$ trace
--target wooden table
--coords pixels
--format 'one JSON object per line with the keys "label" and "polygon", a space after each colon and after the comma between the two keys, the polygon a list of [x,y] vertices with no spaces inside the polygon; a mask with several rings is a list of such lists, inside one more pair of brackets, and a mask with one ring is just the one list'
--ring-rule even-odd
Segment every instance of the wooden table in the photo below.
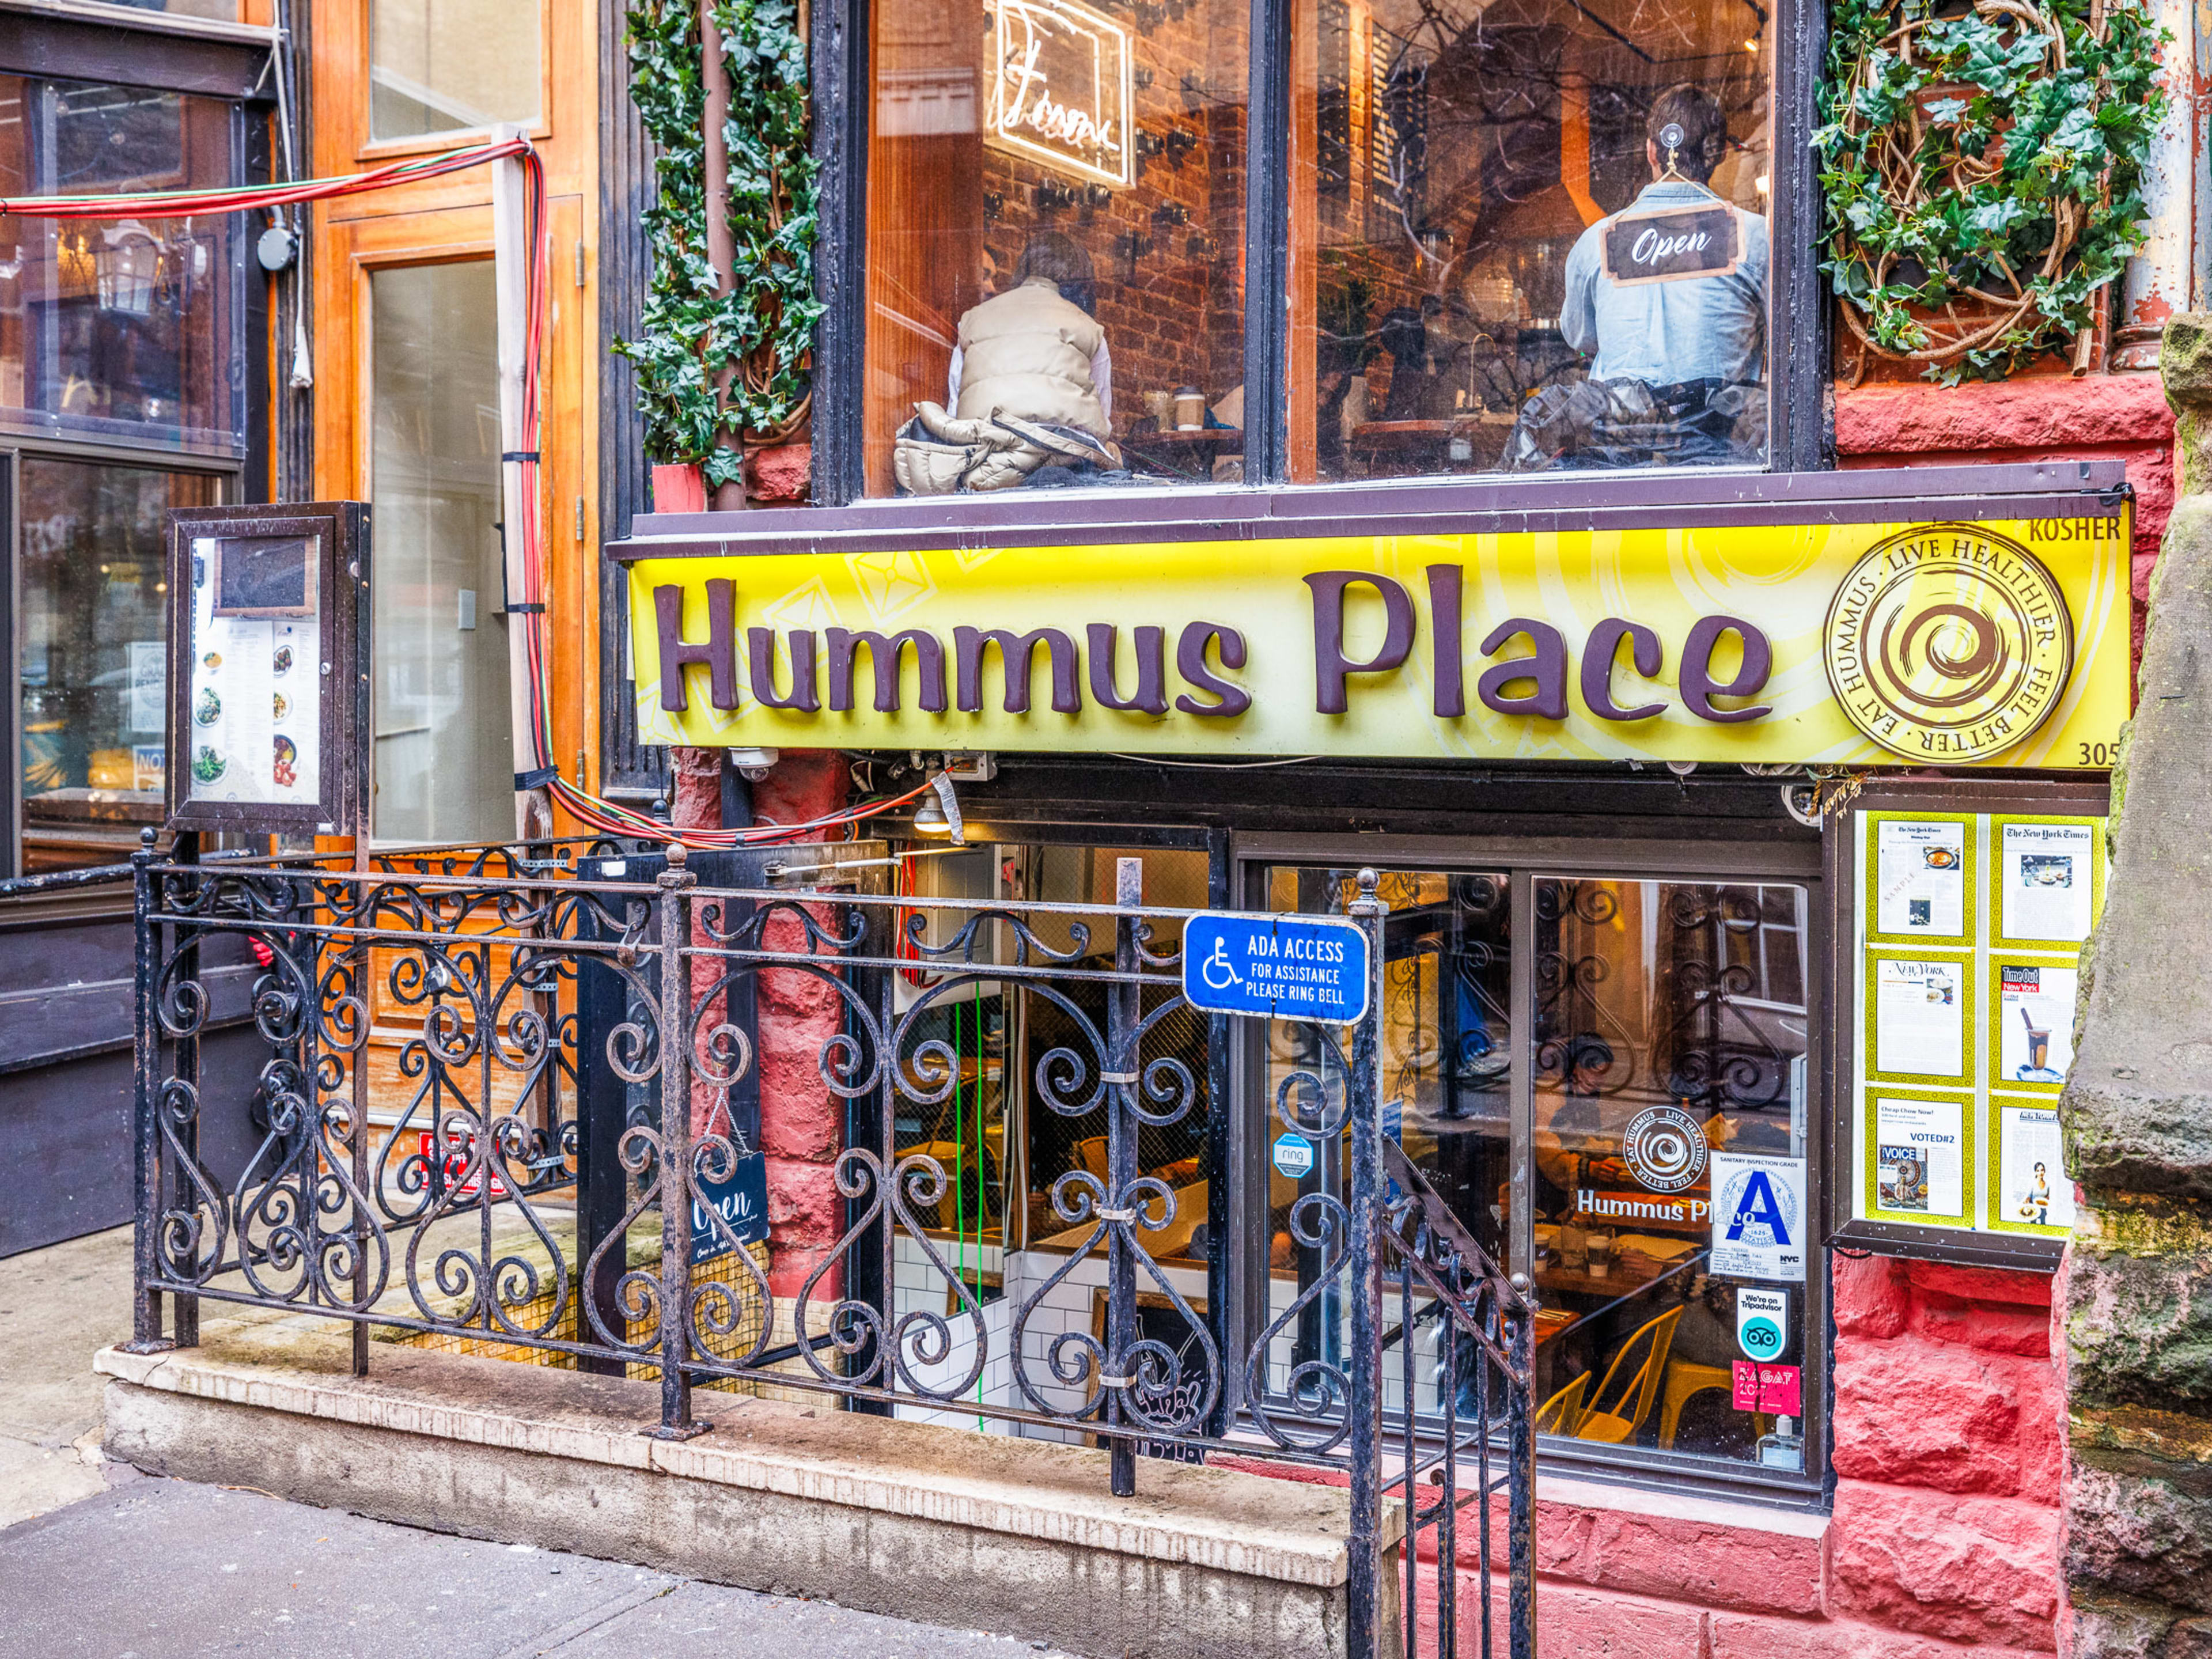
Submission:
{"label": "wooden table", "polygon": [[1224,454],[1242,454],[1243,433],[1240,428],[1219,427],[1163,430],[1147,422],[1134,426],[1121,441],[1124,449],[1169,470],[1179,471],[1194,462],[1208,478],[1212,476],[1214,461]]}

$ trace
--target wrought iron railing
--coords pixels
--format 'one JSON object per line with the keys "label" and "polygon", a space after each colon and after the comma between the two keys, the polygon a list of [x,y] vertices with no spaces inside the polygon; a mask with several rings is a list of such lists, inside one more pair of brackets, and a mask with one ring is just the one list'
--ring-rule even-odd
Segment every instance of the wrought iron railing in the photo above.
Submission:
{"label": "wrought iron railing", "polygon": [[[1293,1297],[1246,1343],[1218,1305],[1201,1312],[1153,1249],[1190,1194],[1139,1166],[1138,1136],[1228,1107],[1229,1086],[1162,1038],[1182,1001],[1179,911],[1146,907],[1129,860],[1113,905],[980,902],[812,887],[703,884],[683,849],[473,848],[380,856],[366,869],[312,856],[201,860],[137,858],[136,1344],[147,1351],[195,1342],[205,1301],[318,1314],[351,1324],[356,1368],[368,1369],[371,1328],[550,1352],[582,1368],[658,1376],[662,1437],[705,1432],[694,1389],[728,1382],[821,1390],[862,1410],[970,1417],[1108,1446],[1113,1490],[1133,1492],[1139,1455],[1252,1456],[1339,1470],[1351,1486],[1349,1653],[1531,1653],[1531,1303],[1461,1226],[1378,1124],[1378,1016],[1315,1043],[1321,1062],[1282,1080],[1271,1108],[1286,1126],[1344,1151],[1288,1218],[1308,1264]],[[1103,1159],[1051,1182],[1062,1248],[994,1312],[921,1218],[959,1176],[927,1151],[899,1151],[898,1119],[944,1103],[963,1084],[963,1063],[931,1016],[988,988],[1051,1007],[1053,1038],[1018,1079],[1032,1110],[1103,1125]],[[782,1293],[714,1198],[751,1151],[729,1103],[772,1066],[842,1106],[850,1131],[833,1164],[845,1230],[799,1285]],[[258,1143],[241,1169],[216,1170],[200,1150],[205,1097],[210,1009],[200,962],[244,939],[264,964],[252,999]],[[1042,1328],[1057,1293],[1080,1275],[1103,1279],[1101,1328]],[[1352,914],[1379,948],[1383,908],[1367,874]],[[1473,1607],[1462,1609],[1459,1532],[1474,1504]],[[765,1023],[751,1012],[769,986],[811,1018]],[[1504,1534],[1505,1629],[1494,1630],[1492,1536]],[[929,1295],[900,1297],[901,1265],[927,1264]],[[1189,1340],[1161,1340],[1146,1304]],[[996,1392],[977,1386],[995,1358],[1007,1363]]]}

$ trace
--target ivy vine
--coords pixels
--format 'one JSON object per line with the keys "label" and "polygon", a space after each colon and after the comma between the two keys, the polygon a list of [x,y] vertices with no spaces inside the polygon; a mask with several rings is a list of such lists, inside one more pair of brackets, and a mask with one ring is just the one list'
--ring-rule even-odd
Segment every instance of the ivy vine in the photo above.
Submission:
{"label": "ivy vine", "polygon": [[2166,40],[2138,0],[1833,0],[1820,126],[1814,136],[1826,201],[1826,270],[1852,332],[1875,353],[1923,364],[1931,380],[1997,380],[2087,335],[2097,296],[2142,241],[2141,178],[2148,146],[2167,109],[2156,55]]}
{"label": "ivy vine", "polygon": [[725,208],[734,245],[732,289],[720,295],[708,254],[704,131],[706,100],[696,0],[636,0],[628,13],[631,93],[647,134],[656,146],[657,198],[642,214],[653,273],[641,311],[639,336],[613,348],[635,364],[647,453],[659,461],[700,463],[708,489],[742,478],[742,446],[773,444],[792,435],[807,418],[812,331],[822,309],[814,295],[813,251],[818,221],[817,166],[810,145],[806,54],[795,0],[713,0],[732,92],[724,131],[728,174]]}

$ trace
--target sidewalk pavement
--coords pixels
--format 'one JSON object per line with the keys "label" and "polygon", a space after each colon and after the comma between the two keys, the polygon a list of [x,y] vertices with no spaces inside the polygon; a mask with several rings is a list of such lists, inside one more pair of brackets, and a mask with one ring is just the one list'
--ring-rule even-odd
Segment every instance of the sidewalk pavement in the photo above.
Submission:
{"label": "sidewalk pavement", "polygon": [[204,1655],[250,1653],[265,1659],[1070,1659],[1010,1636],[946,1630],[806,1601],[718,1586],[589,1558],[449,1537],[226,1488],[137,1475],[134,1470],[103,1494],[0,1532],[0,1655],[8,1659],[192,1659]]}
{"label": "sidewalk pavement", "polygon": [[127,1226],[0,1260],[0,1528],[104,1491],[99,1452],[105,1379],[93,1373],[91,1358],[100,1346],[128,1339],[131,1326],[132,1230]]}
{"label": "sidewalk pavement", "polygon": [[129,1336],[131,1231],[125,1228],[0,1260],[0,1659],[175,1659],[251,1651],[259,1659],[1070,1659],[1012,1638],[939,1628],[777,1595],[763,1595],[582,1557],[452,1537],[277,1499],[264,1494],[149,1477],[100,1455],[103,1382],[90,1368],[96,1349]]}

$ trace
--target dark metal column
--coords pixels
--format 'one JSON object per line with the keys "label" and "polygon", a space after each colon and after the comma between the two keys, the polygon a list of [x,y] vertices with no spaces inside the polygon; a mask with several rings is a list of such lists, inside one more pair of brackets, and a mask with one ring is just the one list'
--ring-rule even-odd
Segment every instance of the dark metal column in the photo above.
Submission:
{"label": "dark metal column", "polygon": [[155,1019],[155,984],[161,942],[154,925],[153,830],[143,831],[140,850],[133,856],[135,960],[134,987],[134,1077],[133,1150],[135,1188],[133,1334],[128,1351],[144,1353],[173,1346],[161,1334],[161,1292],[147,1288],[157,1273],[156,1241],[161,1186],[156,1118],[160,1051]]}
{"label": "dark metal column", "polygon": [[[1133,1385],[1131,1353],[1136,1343],[1135,1268],[1128,1232],[1135,1224],[1131,1188],[1138,1177],[1137,1121],[1133,1109],[1138,1070],[1140,988],[1133,981],[1139,967],[1135,908],[1142,903],[1143,864],[1139,857],[1116,860],[1115,904],[1124,912],[1115,917],[1115,970],[1130,978],[1115,985],[1109,994],[1108,1074],[1103,1080],[1109,1127],[1107,1209],[1102,1212],[1109,1246],[1107,1343],[1101,1389],[1106,1393],[1105,1421],[1123,1421],[1121,1391]],[[1111,1443],[1111,1490],[1117,1498],[1135,1495],[1135,1446],[1131,1440],[1119,1437]]]}
{"label": "dark metal column", "polygon": [[688,891],[696,880],[686,867],[686,850],[679,842],[668,848],[666,867],[658,878],[659,920],[660,1155],[659,1175],[662,1238],[659,1305],[662,1421],[653,1435],[662,1439],[689,1439],[714,1426],[692,1416],[690,1381],[684,1369],[690,1341],[691,1088],[689,948],[691,939],[691,906]]}
{"label": "dark metal column", "polygon": [[1372,868],[1358,872],[1359,896],[1347,908],[1349,915],[1368,935],[1370,980],[1368,1012],[1354,1030],[1347,1086],[1350,1146],[1351,1307],[1345,1361],[1349,1385],[1351,1528],[1348,1539],[1348,1652],[1358,1659],[1376,1655],[1384,1579],[1381,1526],[1383,1504],[1381,1437],[1384,1402],[1380,1321],[1383,1292],[1378,1100],[1384,962],[1383,906],[1376,896],[1378,876]]}

